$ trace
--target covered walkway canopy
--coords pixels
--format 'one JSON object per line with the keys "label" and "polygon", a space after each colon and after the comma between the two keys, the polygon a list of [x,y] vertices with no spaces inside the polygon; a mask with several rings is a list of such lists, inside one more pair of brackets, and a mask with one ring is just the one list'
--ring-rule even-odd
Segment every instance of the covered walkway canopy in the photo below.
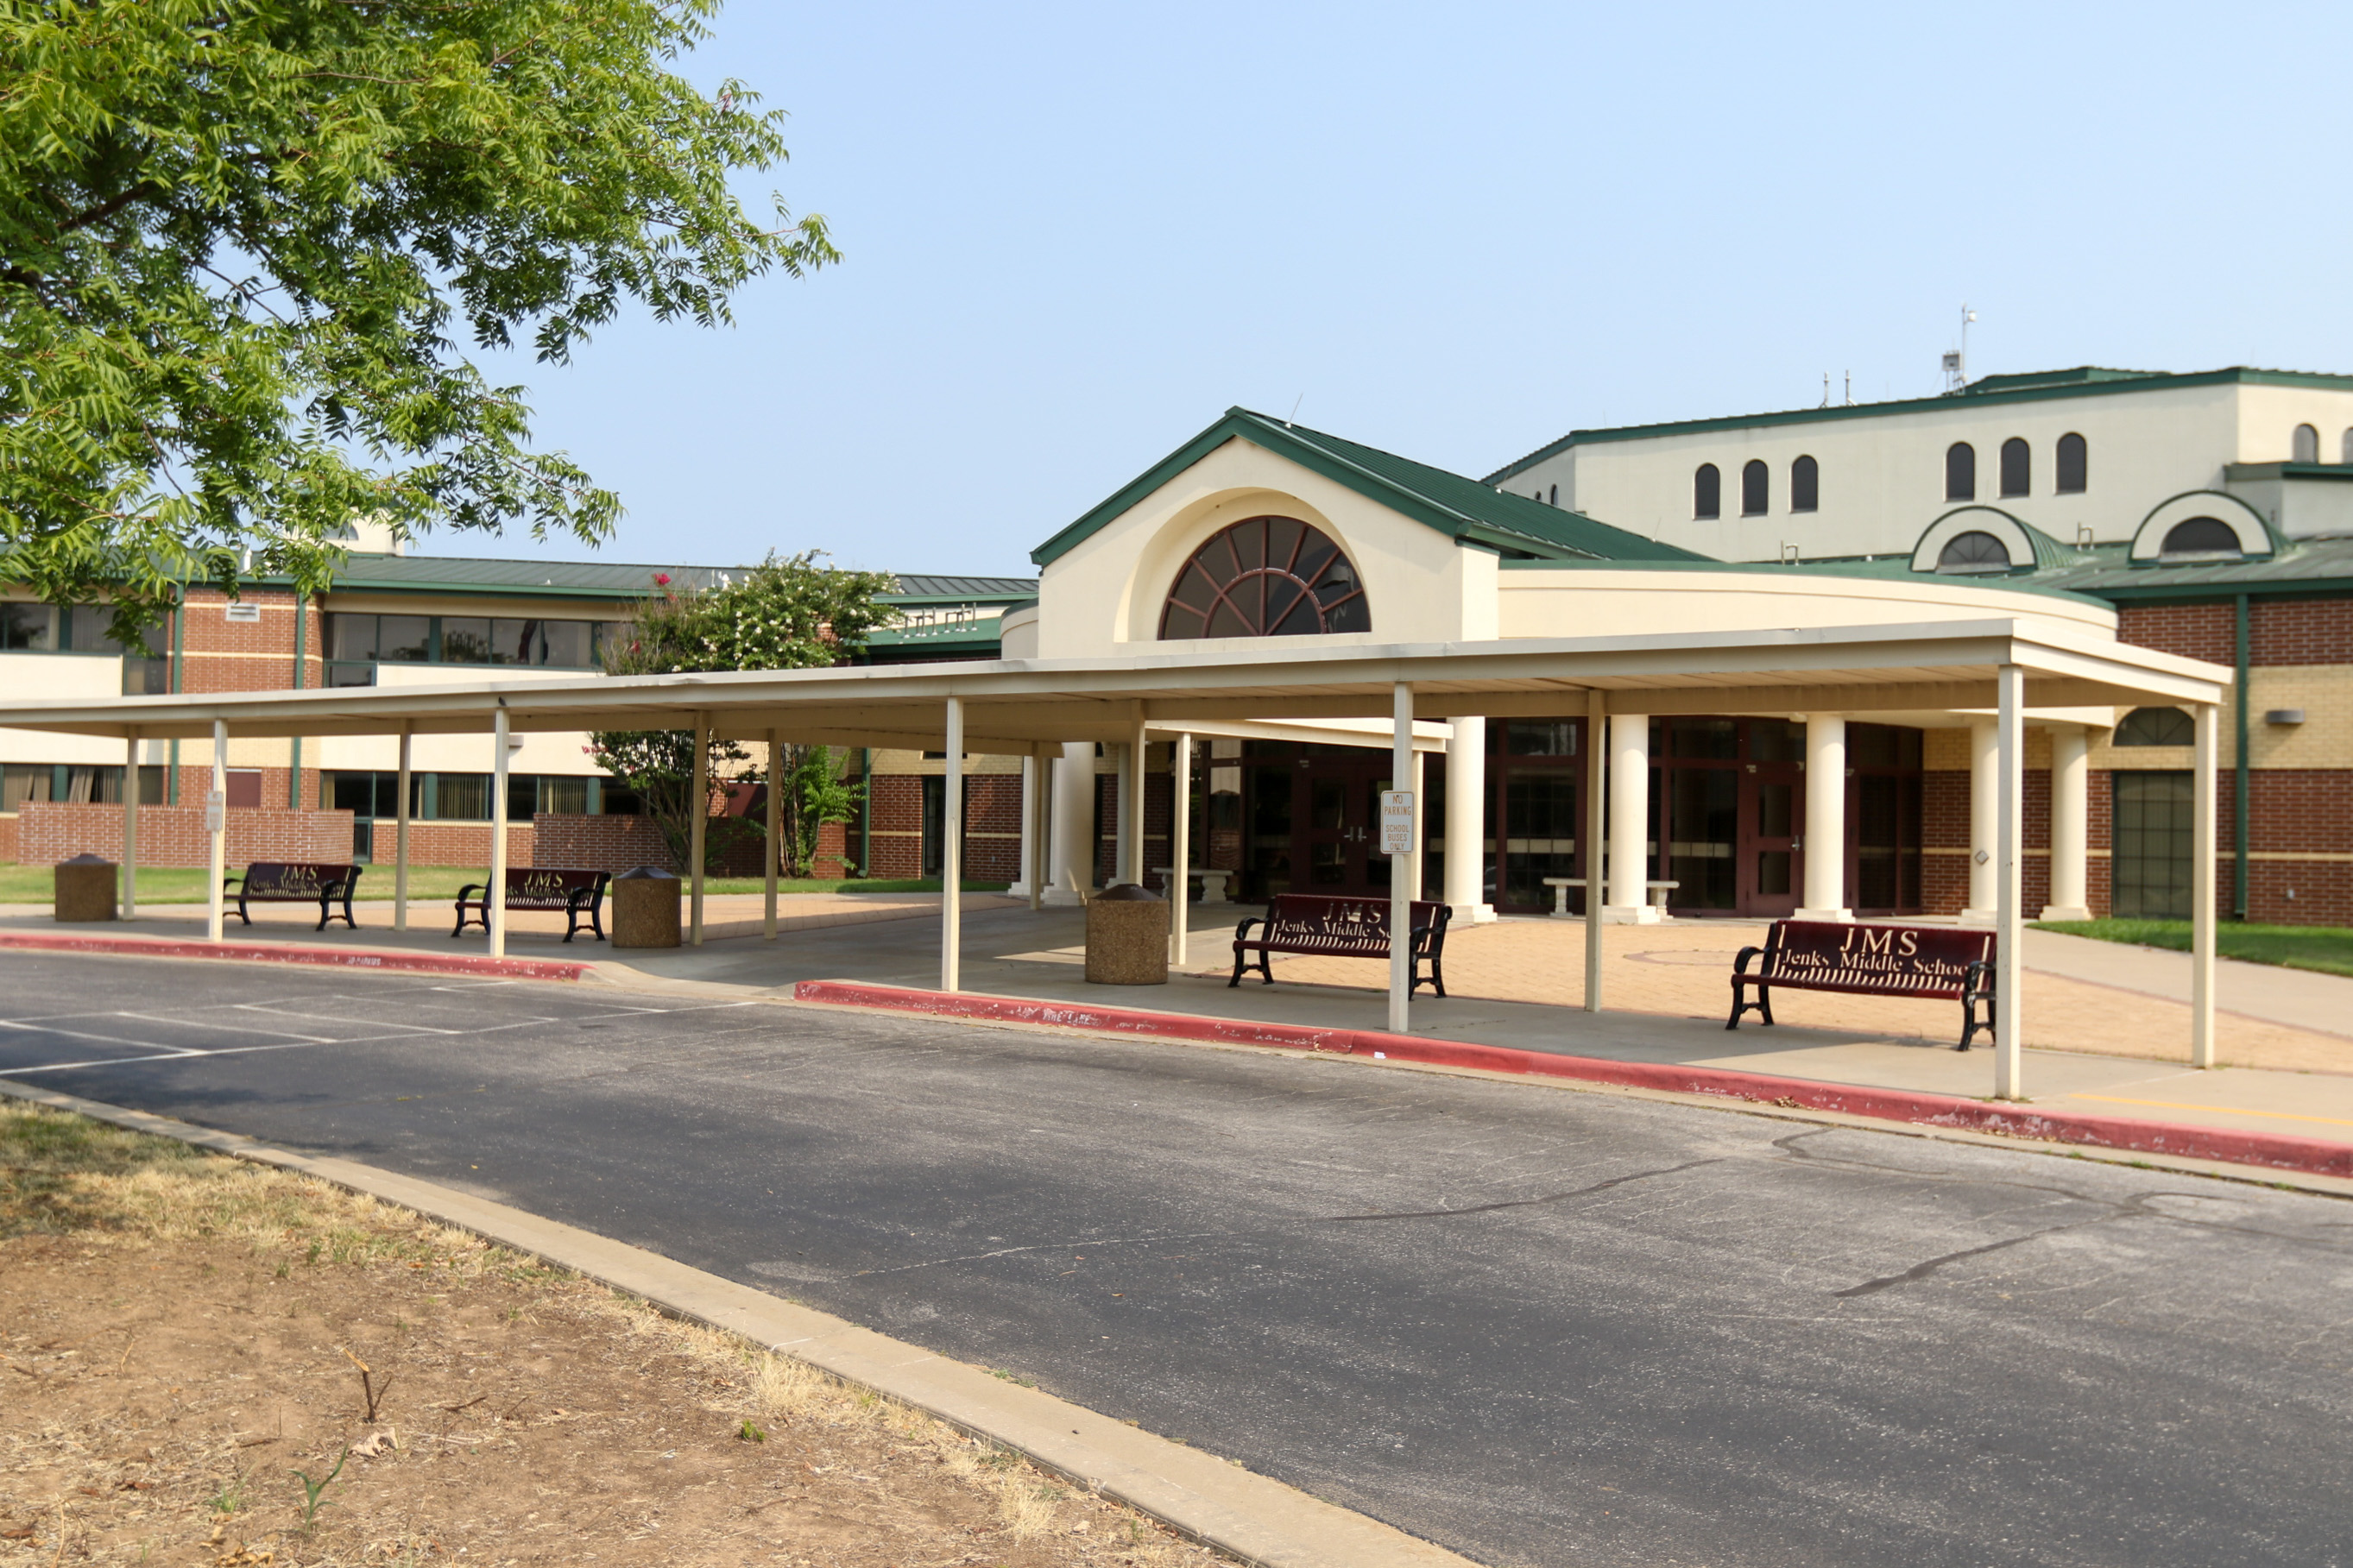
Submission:
{"label": "covered walkway canopy", "polygon": [[[1410,780],[1416,720],[1580,714],[1594,722],[1584,792],[1588,868],[1599,873],[1605,781],[1601,722],[1620,715],[1992,712],[1996,717],[1999,816],[1997,1095],[2018,1098],[2023,724],[2029,712],[2151,704],[2185,706],[2196,719],[2193,1061],[2211,1065],[2216,711],[2231,671],[2047,621],[1988,618],[1909,626],[1836,626],[1382,646],[1317,639],[1247,639],[1203,652],[1163,653],[1144,643],[1127,657],[542,680],[70,701],[0,701],[0,726],[126,739],[213,738],[216,803],[229,737],[403,736],[420,734],[493,734],[493,886],[503,883],[506,737],[515,731],[700,730],[725,739],[943,751],[955,800],[960,758],[973,752],[1040,757],[1071,742],[1109,742],[1138,758],[1147,734],[1177,735],[1181,768],[1192,732],[1244,733],[1303,721],[1379,721],[1356,734],[1391,743],[1397,780]],[[959,823],[951,811],[944,837],[943,986],[957,985]],[[1599,1009],[1599,921],[1588,919],[1586,1006]],[[1392,931],[1401,931],[1418,856],[1391,879]],[[212,932],[219,936],[223,835],[217,810],[211,816],[215,878]],[[1392,958],[1391,1025],[1407,1023],[1403,948]],[[135,862],[136,791],[126,790],[126,863]],[[1142,880],[1142,836],[1127,835],[1128,877]],[[1141,801],[1141,766],[1129,766],[1123,800]],[[491,898],[492,945],[503,949],[503,910]],[[1031,834],[1030,887],[1041,884],[1038,834]],[[408,790],[398,793],[404,871]],[[1186,858],[1178,813],[1179,888]]]}

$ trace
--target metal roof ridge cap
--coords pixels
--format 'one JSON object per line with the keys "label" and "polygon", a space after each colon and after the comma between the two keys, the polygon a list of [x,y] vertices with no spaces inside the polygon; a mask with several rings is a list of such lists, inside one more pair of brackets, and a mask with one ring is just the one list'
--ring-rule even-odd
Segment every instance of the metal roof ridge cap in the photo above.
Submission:
{"label": "metal roof ridge cap", "polygon": [[[1515,533],[1507,524],[1489,524],[1439,500],[1394,479],[1388,479],[1341,454],[1333,451],[1301,435],[1295,427],[1286,425],[1282,426],[1284,436],[1315,450],[1332,461],[1342,464],[1386,489],[1405,492],[1472,527],[1493,526]],[[1268,416],[1243,409],[1245,416],[1271,428],[1274,422]],[[1532,534],[1518,534],[1519,537],[1547,544],[1555,543]],[[1404,461],[1418,460],[1399,458]],[[1477,483],[1465,478],[1465,482]]]}

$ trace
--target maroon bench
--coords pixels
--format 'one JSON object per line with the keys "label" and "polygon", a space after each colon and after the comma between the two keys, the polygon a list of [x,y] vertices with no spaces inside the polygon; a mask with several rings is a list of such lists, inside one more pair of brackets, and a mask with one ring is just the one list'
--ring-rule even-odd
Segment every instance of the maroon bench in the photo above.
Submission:
{"label": "maroon bench", "polygon": [[[612,874],[608,871],[540,868],[507,869],[503,907],[509,911],[562,911],[567,914],[567,931],[563,941],[570,943],[585,921],[597,940],[606,940],[601,928],[601,903]],[[460,935],[470,923],[488,929],[488,884],[468,884],[460,888],[457,899],[457,923],[451,937]]]}
{"label": "maroon bench", "polygon": [[[1745,1012],[1756,1010],[1766,1026],[1774,1025],[1769,994],[1774,988],[1961,1001],[1963,1028],[1957,1050],[1967,1051],[1978,1031],[1993,1032],[1995,935],[1990,931],[1787,920],[1772,922],[1765,947],[1740,949],[1730,981],[1735,1003],[1725,1028],[1736,1030]],[[1761,959],[1754,974],[1747,973],[1751,959]]]}
{"label": "maroon bench", "polygon": [[249,864],[244,875],[224,878],[224,893],[235,889],[240,921],[251,924],[248,906],[251,902],[316,902],[321,910],[317,930],[323,931],[335,913],[332,905],[339,901],[348,928],[355,929],[351,905],[353,889],[364,868],[355,864],[256,862]]}
{"label": "maroon bench", "polygon": [[[1387,899],[1286,893],[1274,896],[1264,917],[1246,917],[1237,926],[1231,989],[1253,966],[1268,984],[1272,983],[1269,956],[1273,953],[1388,959],[1390,950],[1388,931],[1390,905]],[[1442,950],[1450,912],[1447,904],[1417,900],[1410,905],[1411,961],[1409,994],[1426,982],[1441,999],[1446,995],[1442,979]],[[1253,926],[1264,927],[1261,936],[1250,937]]]}

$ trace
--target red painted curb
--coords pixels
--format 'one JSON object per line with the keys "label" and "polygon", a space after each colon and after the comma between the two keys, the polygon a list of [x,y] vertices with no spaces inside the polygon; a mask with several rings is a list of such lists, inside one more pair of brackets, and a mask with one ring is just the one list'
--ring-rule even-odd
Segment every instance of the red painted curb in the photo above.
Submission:
{"label": "red painted curb", "polygon": [[1008,1022],[1030,1023],[1130,1035],[1307,1050],[1642,1088],[2117,1150],[2207,1160],[2353,1178],[2353,1144],[2067,1112],[2052,1112],[1914,1091],[1830,1084],[1727,1069],[1595,1058],[1367,1031],[1334,1029],[820,980],[796,984],[796,1000]]}
{"label": "red painted curb", "polygon": [[10,949],[125,954],[137,956],[275,963],[408,973],[453,973],[544,980],[577,981],[592,967],[591,963],[359,950],[252,942],[212,942],[195,940],[14,931],[0,931],[0,949]]}

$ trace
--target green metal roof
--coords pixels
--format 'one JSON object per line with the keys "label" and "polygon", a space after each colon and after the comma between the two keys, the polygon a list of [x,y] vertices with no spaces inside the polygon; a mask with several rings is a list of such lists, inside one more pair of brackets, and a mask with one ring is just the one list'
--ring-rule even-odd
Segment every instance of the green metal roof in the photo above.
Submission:
{"label": "green metal roof", "polygon": [[2353,376],[2240,367],[2186,374],[2126,371],[2087,366],[2068,370],[1979,378],[1961,392],[1926,397],[1633,426],[1576,430],[1486,476],[1485,484],[1499,484],[1572,447],[1681,435],[1879,417],[1894,414],[1928,412],[1969,400],[1979,404],[2028,402],[2226,384],[2282,385],[2353,392]]}
{"label": "green metal roof", "polygon": [[1704,561],[1706,557],[1526,498],[1501,492],[1474,479],[1236,406],[1184,446],[1033,551],[1031,560],[1047,566],[1178,474],[1230,440],[1240,439],[1283,456],[1388,508],[1456,539],[1488,546],[1506,554],[1593,560]]}
{"label": "green metal roof", "polygon": [[2132,562],[2126,544],[2104,544],[2086,551],[2068,551],[2070,563],[2035,574],[2038,583],[2116,602],[2158,600],[2218,600],[2246,592],[2263,596],[2353,593],[2353,538],[2328,538],[2284,542],[2271,557],[2220,562]]}
{"label": "green metal roof", "polygon": [[[750,568],[640,563],[538,562],[527,560],[354,553],[335,578],[332,592],[377,592],[470,594],[634,600],[657,591],[656,576],[666,574],[676,586],[709,588]],[[878,597],[891,604],[1018,602],[1037,594],[1036,579],[900,574],[896,590]]]}

